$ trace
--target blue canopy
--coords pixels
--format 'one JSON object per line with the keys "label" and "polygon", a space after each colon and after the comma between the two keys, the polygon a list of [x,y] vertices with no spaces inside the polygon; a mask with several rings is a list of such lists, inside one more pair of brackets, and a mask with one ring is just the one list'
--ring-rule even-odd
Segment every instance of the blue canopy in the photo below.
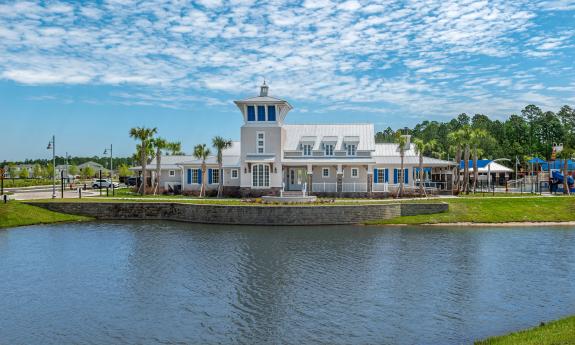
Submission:
{"label": "blue canopy", "polygon": [[538,157],[535,157],[528,161],[529,164],[541,164],[546,163],[546,161]]}
{"label": "blue canopy", "polygon": [[[478,168],[483,168],[489,164],[493,160],[478,160],[477,163]],[[468,163],[469,170],[473,168],[473,160],[469,160]],[[465,161],[463,160],[461,160],[460,165],[460,169],[464,169],[465,165]]]}
{"label": "blue canopy", "polygon": [[[558,159],[558,160],[547,162],[545,160],[542,166],[543,171],[549,171],[549,169],[563,170],[564,166],[564,160],[562,159]],[[568,160],[567,162],[568,166],[568,170],[571,171],[575,170],[575,164],[572,160]]]}

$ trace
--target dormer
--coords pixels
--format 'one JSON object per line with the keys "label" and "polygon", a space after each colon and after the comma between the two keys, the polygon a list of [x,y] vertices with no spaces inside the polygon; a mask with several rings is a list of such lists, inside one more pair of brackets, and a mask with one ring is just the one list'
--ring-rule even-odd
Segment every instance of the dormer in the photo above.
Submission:
{"label": "dormer", "polygon": [[357,149],[359,145],[359,136],[344,136],[343,139],[343,145],[342,149],[345,151],[347,156],[356,156],[357,154]]}
{"label": "dormer", "polygon": [[323,153],[324,156],[334,156],[335,154],[336,147],[338,142],[338,137],[336,136],[324,136],[323,138],[322,136],[320,148]]}
{"label": "dormer", "polygon": [[293,108],[287,101],[272,97],[268,95],[269,89],[268,85],[264,82],[260,89],[260,95],[255,97],[245,99],[234,102],[242,113],[244,120],[244,124],[250,126],[273,126],[282,125],[288,112]]}

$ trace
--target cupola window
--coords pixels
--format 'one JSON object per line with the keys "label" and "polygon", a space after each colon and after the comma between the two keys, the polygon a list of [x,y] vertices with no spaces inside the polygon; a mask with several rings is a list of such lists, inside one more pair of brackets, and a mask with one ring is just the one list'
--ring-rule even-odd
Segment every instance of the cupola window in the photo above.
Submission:
{"label": "cupola window", "polygon": [[248,107],[247,105],[247,117],[248,121],[255,121],[255,107],[253,105],[249,105]]}
{"label": "cupola window", "polygon": [[267,107],[268,112],[268,121],[276,121],[276,107],[273,105],[271,105]]}
{"label": "cupola window", "polygon": [[266,121],[265,112],[265,106],[257,106],[257,117],[258,121]]}

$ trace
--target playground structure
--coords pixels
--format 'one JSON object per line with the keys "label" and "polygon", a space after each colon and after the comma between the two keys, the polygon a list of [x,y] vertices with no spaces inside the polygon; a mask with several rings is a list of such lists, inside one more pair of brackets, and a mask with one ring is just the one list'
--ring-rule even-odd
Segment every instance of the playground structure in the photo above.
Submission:
{"label": "playground structure", "polygon": [[[550,189],[550,193],[564,193],[564,175],[560,171],[556,170],[551,170]],[[572,175],[567,175],[567,182],[569,193],[575,193],[575,185],[574,187],[575,181]]]}

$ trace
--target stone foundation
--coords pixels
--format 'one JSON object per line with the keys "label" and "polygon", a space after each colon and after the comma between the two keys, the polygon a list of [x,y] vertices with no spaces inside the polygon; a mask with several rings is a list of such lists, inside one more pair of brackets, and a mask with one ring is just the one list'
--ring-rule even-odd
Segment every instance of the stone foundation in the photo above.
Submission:
{"label": "stone foundation", "polygon": [[88,216],[99,219],[154,220],[170,220],[197,223],[220,224],[255,225],[318,225],[359,224],[374,220],[389,219],[403,215],[427,214],[444,212],[448,211],[448,205],[444,203],[397,204],[393,203],[360,205],[298,206],[260,206],[256,205],[242,206],[178,203],[146,202],[28,202],[32,205],[41,207],[57,212]]}

